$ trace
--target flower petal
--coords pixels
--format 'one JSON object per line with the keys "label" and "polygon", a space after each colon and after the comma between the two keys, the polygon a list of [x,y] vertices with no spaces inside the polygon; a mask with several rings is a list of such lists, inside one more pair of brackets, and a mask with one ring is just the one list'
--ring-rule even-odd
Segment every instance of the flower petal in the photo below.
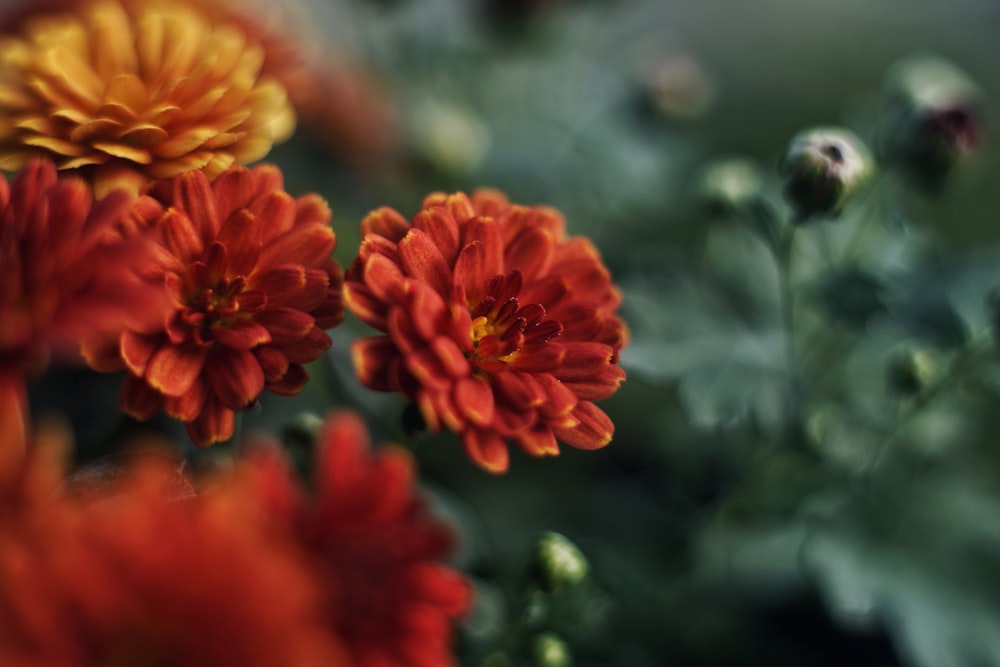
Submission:
{"label": "flower petal", "polygon": [[164,344],[150,358],[144,375],[150,386],[168,396],[180,396],[189,391],[203,369],[206,355],[206,348],[194,345],[183,345],[179,346]]}
{"label": "flower petal", "polygon": [[433,240],[425,233],[418,229],[411,229],[399,243],[400,261],[406,274],[429,285],[444,299],[451,295],[451,282],[450,269],[441,252],[434,244]]}
{"label": "flower petal", "polygon": [[210,392],[226,407],[232,410],[239,410],[245,408],[258,398],[264,387],[265,381],[261,367],[253,353],[249,350],[222,348],[214,350],[206,363],[204,375]]}
{"label": "flower petal", "polygon": [[206,402],[201,412],[195,420],[186,423],[186,429],[192,441],[199,447],[205,447],[217,442],[223,442],[232,438],[235,428],[235,413],[216,400],[209,398]]}
{"label": "flower petal", "polygon": [[469,377],[457,379],[452,392],[453,402],[464,417],[477,426],[491,427],[494,416],[494,396],[492,388],[485,380]]}
{"label": "flower petal", "polygon": [[589,450],[598,449],[605,446],[611,441],[614,430],[614,424],[607,415],[592,403],[587,401],[582,401],[573,409],[572,416],[580,422],[572,428],[553,427],[553,431],[558,440],[579,449]]}
{"label": "flower petal", "polygon": [[250,349],[271,342],[271,335],[265,327],[251,319],[245,318],[238,318],[222,326],[213,327],[212,336],[217,342],[228,347],[239,349]]}
{"label": "flower petal", "polygon": [[272,344],[280,347],[292,344],[300,340],[308,334],[314,326],[315,321],[312,316],[299,310],[288,308],[277,308],[266,310],[256,314],[254,318],[257,323],[265,327],[270,334]]}
{"label": "flower petal", "polygon": [[472,460],[490,473],[501,474],[507,472],[509,465],[509,451],[502,437],[493,432],[479,429],[469,429],[463,433],[461,439],[463,447]]}

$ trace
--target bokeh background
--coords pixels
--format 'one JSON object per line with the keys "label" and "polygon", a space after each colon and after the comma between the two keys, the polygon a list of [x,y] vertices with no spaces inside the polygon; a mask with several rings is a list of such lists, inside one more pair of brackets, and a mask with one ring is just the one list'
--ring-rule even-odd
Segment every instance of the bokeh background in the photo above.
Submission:
{"label": "bokeh background", "polygon": [[[311,369],[314,380],[296,399],[267,396],[243,418],[243,433],[266,428],[299,447],[310,417],[343,406],[361,411],[377,437],[411,445],[434,503],[455,522],[462,538],[455,563],[476,579],[480,602],[463,631],[460,655],[465,665],[560,664],[532,656],[532,637],[552,631],[581,666],[732,665],[1000,665],[1000,457],[994,453],[998,381],[991,356],[966,353],[991,322],[983,298],[996,283],[1000,166],[990,128],[1000,127],[1000,4],[993,0],[699,0],[286,0],[279,10],[344,78],[324,99],[335,125],[306,125],[268,157],[284,169],[289,192],[317,191],[332,203],[341,265],[354,259],[362,215],[383,204],[412,216],[428,192],[498,187],[517,203],[554,205],[566,215],[570,233],[591,236],[621,287],[633,343],[621,359],[630,379],[604,407],[617,424],[616,438],[607,449],[539,460],[515,453],[508,475],[492,477],[468,462],[452,435],[414,432],[405,425],[403,399],[366,391],[353,379],[348,346],[367,330],[353,318],[333,332],[334,349]],[[823,244],[845,247],[844,235],[864,224],[874,227],[851,262],[875,283],[806,268],[795,274],[805,320],[802,350],[822,345],[822,359],[800,369],[806,400],[800,414],[783,415],[777,398],[792,372],[783,366],[773,259],[738,220],[706,210],[699,195],[704,167],[725,156],[741,155],[759,166],[765,196],[784,219],[777,165],[792,135],[813,125],[845,125],[871,142],[881,122],[885,73],[897,60],[919,51],[946,58],[981,86],[983,138],[976,152],[933,197],[894,180],[857,204],[857,212],[805,231],[800,263],[818,263]],[[118,378],[67,371],[52,375],[35,390],[33,409],[69,413],[76,425],[81,462],[107,455],[109,446],[141,427],[123,423],[115,410]],[[901,349],[917,349],[944,373],[982,369],[973,383],[951,382],[912,416],[896,420],[902,408],[884,381],[887,358]],[[575,542],[591,564],[588,584],[563,596],[532,596],[532,556],[540,531],[557,531]],[[887,438],[895,448],[888,464],[869,474]],[[161,420],[153,426],[184,439],[176,425]]]}

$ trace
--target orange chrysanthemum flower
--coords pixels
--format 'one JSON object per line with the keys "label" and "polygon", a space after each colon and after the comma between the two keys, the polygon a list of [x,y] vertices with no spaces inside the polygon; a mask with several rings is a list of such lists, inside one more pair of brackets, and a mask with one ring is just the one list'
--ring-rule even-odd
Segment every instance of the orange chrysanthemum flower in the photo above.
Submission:
{"label": "orange chrysanthemum flower", "polygon": [[82,502],[73,497],[45,495],[41,503],[39,482],[55,479],[52,456],[33,456],[21,470],[0,471],[0,480],[11,489],[0,488],[0,663],[8,667],[105,667],[111,665],[160,665],[164,667],[217,667],[221,665],[323,667],[349,665],[346,655],[325,624],[314,578],[291,545],[274,541],[262,501],[253,486],[230,483],[200,497],[177,498],[171,485],[173,472],[151,462],[136,464],[115,494]]}
{"label": "orange chrysanthemum flower", "polygon": [[95,203],[86,183],[78,178],[58,178],[53,163],[40,160],[29,163],[10,183],[0,175],[0,434],[7,442],[23,442],[25,407],[24,386],[27,376],[42,369],[52,355],[79,359],[79,346],[84,337],[123,330],[126,319],[156,307],[149,288],[140,282],[136,268],[143,260],[141,238],[129,243],[118,243],[116,227],[124,218],[132,198],[119,191]]}
{"label": "orange chrysanthemum flower", "polygon": [[459,433],[466,452],[480,465],[495,473],[508,468],[507,439],[515,440],[527,453],[538,456],[558,454],[557,439],[577,448],[596,449],[609,443],[614,425],[592,401],[613,395],[625,376],[616,361],[625,338],[624,325],[614,312],[621,298],[593,245],[586,238],[566,238],[564,220],[553,208],[512,206],[501,193],[479,190],[471,199],[463,194],[431,194],[411,224],[390,208],[376,210],[363,221],[360,254],[347,272],[346,300],[353,313],[387,335],[360,339],[353,348],[356,371],[363,384],[375,390],[401,392],[416,403],[429,427],[437,432],[443,425]]}
{"label": "orange chrysanthemum flower", "polygon": [[221,19],[218,11],[200,11],[197,4],[188,2],[108,0],[82,0],[49,4],[49,11],[26,12],[16,24],[16,29],[0,39],[0,169],[16,168],[34,155],[51,155],[62,169],[82,169],[92,180],[99,195],[119,186],[137,193],[149,179],[169,178],[194,168],[213,178],[235,163],[248,163],[264,157],[275,142],[288,138],[294,127],[294,113],[281,84],[262,74],[265,47],[239,24]]}
{"label": "orange chrysanthemum flower", "polygon": [[414,487],[413,458],[402,448],[386,446],[372,452],[364,424],[357,416],[346,412],[328,419],[318,439],[319,450],[312,497],[304,497],[292,480],[288,465],[275,447],[258,449],[250,460],[263,495],[267,496],[279,526],[291,528],[302,552],[323,581],[321,592],[326,598],[327,624],[347,649],[357,667],[449,667],[457,664],[452,651],[452,624],[470,607],[472,589],[467,579],[438,561],[451,550],[452,536],[447,526],[428,514]]}
{"label": "orange chrysanthemum flower", "polygon": [[286,396],[298,393],[309,378],[302,365],[319,357],[332,343],[325,331],[342,321],[342,274],[331,257],[336,238],[329,224],[331,213],[325,201],[315,194],[294,199],[284,191],[282,173],[274,167],[262,166],[252,169],[232,167],[210,184],[203,172],[193,171],[160,183],[133,205],[131,222],[139,229],[152,229],[156,253],[147,270],[147,277],[164,285],[172,309],[155,328],[129,328],[110,352],[96,345],[87,348],[88,359],[95,368],[111,371],[124,365],[130,371],[122,390],[122,409],[140,419],[148,419],[160,409],[185,422],[193,442],[203,446],[232,437],[235,412],[252,404],[264,389]]}

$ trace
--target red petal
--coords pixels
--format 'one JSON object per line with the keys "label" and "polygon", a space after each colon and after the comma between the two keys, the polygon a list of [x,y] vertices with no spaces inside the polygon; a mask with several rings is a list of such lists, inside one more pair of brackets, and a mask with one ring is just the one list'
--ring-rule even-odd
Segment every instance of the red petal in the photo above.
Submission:
{"label": "red petal", "polygon": [[167,344],[160,347],[158,351],[151,357],[146,368],[145,377],[150,386],[168,396],[181,396],[190,390],[203,368],[207,350],[201,346],[189,345],[176,346]]}
{"label": "red petal", "polygon": [[414,218],[414,227],[424,232],[438,249],[448,265],[451,266],[454,261],[459,249],[459,228],[453,216],[446,209],[434,208],[429,210],[421,211]]}
{"label": "red petal", "polygon": [[217,215],[223,220],[228,218],[238,209],[246,207],[255,189],[254,177],[249,169],[241,166],[236,166],[223,173],[212,182],[212,190],[215,198]]}
{"label": "red petal", "polygon": [[551,264],[555,249],[555,239],[545,231],[536,227],[525,229],[508,244],[505,254],[506,266],[522,271],[526,284],[546,274]]}
{"label": "red petal", "polygon": [[373,255],[380,254],[385,256],[393,262],[398,264],[400,260],[399,258],[398,245],[382,236],[375,234],[369,234],[362,239],[359,249],[358,257],[364,262]]}
{"label": "red petal", "polygon": [[161,231],[164,246],[174,256],[184,262],[199,258],[204,250],[201,231],[185,213],[177,209],[172,208],[167,210],[157,225]]}
{"label": "red petal", "polygon": [[142,379],[132,375],[127,375],[122,387],[120,399],[120,404],[122,411],[141,421],[150,420],[163,406],[164,399],[163,395],[153,389]]}
{"label": "red petal", "polygon": [[465,226],[463,243],[467,245],[479,240],[483,245],[483,263],[480,272],[490,278],[496,275],[503,275],[507,273],[504,268],[504,253],[502,232],[498,224],[491,218],[476,217]]}
{"label": "red petal", "polygon": [[255,321],[266,328],[270,334],[272,344],[279,347],[290,345],[301,339],[309,333],[314,326],[315,320],[311,315],[295,309],[287,308],[277,308],[263,311],[255,315]]}
{"label": "red petal", "polygon": [[309,378],[308,374],[302,366],[297,364],[291,364],[281,378],[275,381],[268,381],[265,386],[269,391],[282,396],[293,396],[299,393],[307,383]]}
{"label": "red petal", "polygon": [[599,343],[570,341],[562,343],[566,353],[561,367],[553,374],[561,380],[570,381],[592,379],[599,375],[612,364],[614,352],[609,346]]}
{"label": "red petal", "polygon": [[[263,222],[263,242],[268,243],[291,230],[295,222],[296,214],[296,205],[294,199],[284,191],[279,190],[268,193],[254,200],[248,210]],[[312,226],[321,228],[326,226],[324,221],[316,221],[323,223],[316,225],[303,224],[303,229]]]}
{"label": "red petal", "polygon": [[522,431],[514,436],[522,450],[533,456],[557,456],[560,452],[556,439],[551,429],[547,425],[541,424],[536,424],[530,428]]}
{"label": "red petal", "polygon": [[144,375],[150,359],[156,351],[164,342],[163,334],[144,335],[129,331],[124,331],[121,337],[120,344],[120,354],[126,365],[132,373],[140,377]]}
{"label": "red petal", "polygon": [[413,507],[413,486],[416,475],[413,457],[408,451],[400,447],[382,447],[375,456],[368,471],[370,488],[378,490],[368,514],[373,521],[381,522],[400,519],[407,516],[407,512]]}
{"label": "red petal", "polygon": [[125,367],[121,355],[119,337],[111,334],[111,336],[97,336],[86,339],[81,346],[81,354],[89,367],[100,372],[113,372],[120,371]]}
{"label": "red petal", "polygon": [[554,434],[560,441],[579,449],[590,450],[602,448],[610,442],[614,431],[614,424],[606,414],[590,402],[582,401],[573,409],[572,416],[580,422],[572,428],[553,427]]}
{"label": "red petal", "polygon": [[301,264],[285,264],[272,267],[255,273],[248,279],[247,290],[260,290],[266,292],[269,305],[276,306],[285,306],[287,301],[291,300],[297,292],[303,289],[306,284],[305,270]]}
{"label": "red petal", "polygon": [[267,381],[277,381],[288,371],[289,365],[289,361],[283,352],[272,346],[267,345],[254,349],[254,353]]}
{"label": "red petal", "polygon": [[447,390],[451,386],[452,381],[437,356],[431,348],[426,347],[406,355],[403,361],[407,370],[409,370],[422,386],[437,391]]}
{"label": "red petal", "polygon": [[324,225],[303,225],[295,228],[265,244],[258,261],[260,266],[270,266],[291,263],[300,264],[308,268],[315,268],[323,265],[329,260],[335,245],[335,238],[332,229]]}
{"label": "red petal", "polygon": [[449,617],[457,617],[465,613],[471,605],[473,591],[469,582],[458,572],[438,563],[423,561],[409,565],[402,578],[402,582],[415,596],[432,604]]}
{"label": "red petal", "polygon": [[419,229],[411,229],[399,244],[400,259],[402,267],[408,275],[424,282],[431,286],[443,299],[451,295],[451,273],[449,267],[440,251],[434,244],[432,239]]}
{"label": "red petal", "polygon": [[400,391],[398,376],[401,359],[397,348],[389,336],[376,336],[358,339],[352,345],[351,352],[355,373],[361,383],[368,388],[379,391]]}
{"label": "red petal", "polygon": [[326,200],[316,194],[311,193],[298,197],[295,201],[296,208],[294,225],[317,224],[315,223],[328,224],[332,217],[332,212]]}
{"label": "red petal", "polygon": [[476,241],[465,245],[459,255],[455,265],[453,280],[455,285],[461,285],[469,302],[475,306],[485,295],[488,283],[496,274],[487,275],[485,271],[486,264],[485,259],[485,247],[482,242]]}
{"label": "red petal", "polygon": [[198,170],[193,170],[181,174],[173,179],[173,206],[182,209],[203,233],[202,239],[206,241],[215,238],[219,231],[220,221],[217,214],[214,195],[205,174]]}
{"label": "red petal", "polygon": [[396,302],[402,298],[402,289],[406,279],[399,266],[384,256],[376,254],[372,256],[363,264],[363,280],[375,296],[383,301]]}
{"label": "red petal", "polygon": [[453,340],[445,336],[439,336],[432,341],[430,347],[441,363],[442,367],[451,377],[455,378],[468,377],[472,371],[472,366],[463,352]]}
{"label": "red petal", "polygon": [[207,396],[207,390],[204,382],[199,380],[187,393],[179,397],[166,397],[163,407],[165,412],[176,419],[187,422],[196,419],[202,410]]}
{"label": "red petal", "polygon": [[509,363],[509,369],[514,371],[538,373],[543,372],[552,372],[560,368],[565,358],[565,350],[563,345],[549,342],[538,345],[527,346],[518,351]]}
{"label": "red petal", "polygon": [[323,330],[314,326],[307,335],[289,346],[284,347],[283,351],[291,363],[302,364],[312,362],[321,356],[325,351],[329,349],[332,343],[330,336]]}
{"label": "red petal", "polygon": [[494,432],[476,429],[471,429],[464,432],[461,439],[464,449],[473,461],[486,470],[495,474],[505,473],[509,465],[509,451],[503,439]]}
{"label": "red petal", "polygon": [[532,376],[544,390],[547,396],[546,401],[538,407],[539,413],[547,419],[551,420],[563,417],[571,412],[578,402],[578,398],[567,386],[550,374],[546,373],[539,373]]}
{"label": "red petal", "polygon": [[494,418],[494,397],[493,390],[487,382],[478,378],[466,377],[457,380],[452,393],[453,402],[464,417],[474,424],[485,427],[491,426]]}
{"label": "red petal", "polygon": [[250,349],[271,342],[271,336],[267,329],[252,319],[245,318],[233,319],[227,325],[214,327],[212,331],[212,336],[215,341],[228,347],[240,349]]}
{"label": "red petal", "polygon": [[207,361],[204,374],[209,390],[226,407],[233,410],[239,410],[245,408],[258,398],[264,387],[265,381],[261,367],[253,353],[247,350],[220,348],[215,350]]}
{"label": "red petal", "polygon": [[447,329],[447,311],[445,303],[439,294],[426,284],[417,282],[408,282],[404,292],[409,317],[415,331],[423,340],[433,340]]}
{"label": "red petal", "polygon": [[527,410],[540,406],[546,401],[547,395],[544,388],[531,374],[514,372],[501,372],[493,375],[492,380],[497,391],[504,400],[516,407]]}
{"label": "red petal", "polygon": [[378,235],[395,242],[401,240],[410,229],[410,224],[405,218],[393,209],[386,207],[382,207],[368,214],[361,223],[361,233],[363,237],[372,234]]}
{"label": "red petal", "polygon": [[385,301],[376,298],[370,289],[361,283],[346,283],[344,289],[344,297],[348,307],[360,320],[378,330],[385,331],[387,327],[386,318],[388,311],[388,307]]}
{"label": "red petal", "polygon": [[216,240],[227,248],[229,270],[236,275],[248,275],[256,265],[261,251],[263,224],[262,220],[244,209],[240,209],[228,217],[222,227]]}
{"label": "red petal", "polygon": [[213,399],[209,399],[196,419],[186,424],[188,434],[196,446],[205,447],[217,442],[222,442],[228,440],[233,436],[235,423],[235,416],[234,412]]}

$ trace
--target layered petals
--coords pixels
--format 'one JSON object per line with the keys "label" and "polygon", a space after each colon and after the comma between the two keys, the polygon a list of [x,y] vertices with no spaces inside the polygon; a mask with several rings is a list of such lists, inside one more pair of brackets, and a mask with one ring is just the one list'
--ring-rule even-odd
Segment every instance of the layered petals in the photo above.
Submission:
{"label": "layered petals", "polygon": [[76,169],[92,180],[99,195],[117,188],[140,192],[151,179],[170,178],[194,168],[214,179],[232,165],[248,163],[264,157],[274,143],[288,138],[295,126],[295,115],[284,85],[265,67],[269,54],[263,33],[233,13],[211,8],[212,3],[123,0],[70,0],[37,4],[34,11],[27,9],[7,24],[0,56],[0,74],[5,85],[0,101],[0,167],[16,168],[35,155],[52,157],[61,169]]}
{"label": "layered petals", "polygon": [[293,536],[304,554],[321,575],[320,592],[327,601],[325,622],[345,647],[355,667],[457,665],[452,646],[453,624],[470,609],[472,597],[471,584],[458,572],[438,562],[452,551],[453,535],[448,526],[430,514],[417,491],[415,465],[407,451],[389,444],[372,450],[363,421],[353,413],[339,413],[327,419],[320,433],[311,495],[298,493],[287,461],[278,454],[278,447],[261,447],[251,454],[250,462],[263,496],[269,500],[273,515],[293,528]]}
{"label": "layered petals", "polygon": [[531,456],[557,455],[559,441],[580,449],[595,449],[610,442],[614,424],[591,402],[612,396],[625,377],[617,358],[627,339],[627,329],[615,313],[621,297],[592,242],[583,238],[566,238],[564,218],[551,208],[512,205],[496,190],[479,190],[474,195],[434,193],[410,222],[392,209],[375,210],[361,223],[363,237],[359,254],[346,273],[346,302],[360,319],[386,334],[355,342],[352,356],[360,382],[375,390],[401,392],[419,408],[429,429],[447,428],[458,432],[465,451],[481,468],[502,473],[509,465],[508,442],[515,442]]}
{"label": "layered petals", "polygon": [[234,413],[255,403],[265,388],[283,396],[298,393],[309,378],[303,366],[319,357],[332,344],[323,327],[334,327],[342,319],[342,276],[339,268],[329,257],[335,245],[328,206],[314,195],[295,200],[281,189],[281,173],[267,165],[252,169],[232,167],[210,183],[206,175],[196,170],[158,184],[132,206],[130,218],[136,229],[148,230],[160,254],[170,259],[146,268],[149,278],[162,284],[171,307],[157,327],[127,330],[120,336],[118,352],[131,377],[123,387],[122,408],[142,420],[150,417],[160,408],[186,423],[192,440],[201,447],[230,438],[234,430]]}

